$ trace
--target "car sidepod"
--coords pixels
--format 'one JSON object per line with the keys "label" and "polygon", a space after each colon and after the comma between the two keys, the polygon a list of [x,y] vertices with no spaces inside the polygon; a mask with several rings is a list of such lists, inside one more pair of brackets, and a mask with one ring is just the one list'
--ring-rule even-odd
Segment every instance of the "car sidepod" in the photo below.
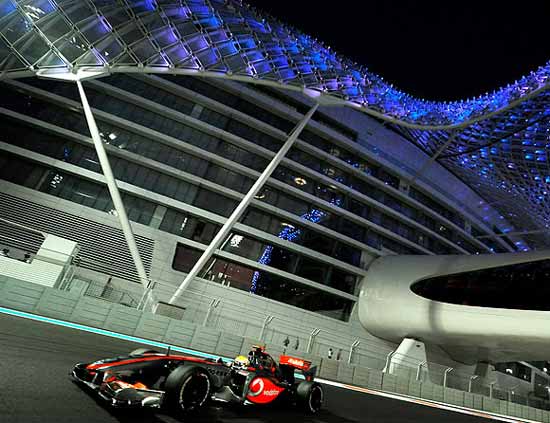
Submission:
{"label": "car sidepod", "polygon": [[246,400],[254,404],[268,404],[273,402],[278,399],[286,391],[286,387],[282,386],[274,377],[253,376],[248,385],[245,395]]}

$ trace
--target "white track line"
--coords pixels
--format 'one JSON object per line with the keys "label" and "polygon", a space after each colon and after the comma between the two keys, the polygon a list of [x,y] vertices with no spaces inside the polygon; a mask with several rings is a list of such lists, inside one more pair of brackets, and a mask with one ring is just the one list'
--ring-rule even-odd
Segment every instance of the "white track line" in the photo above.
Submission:
{"label": "white track line", "polygon": [[538,421],[522,419],[509,416],[483,411],[468,408],[430,400],[420,399],[415,397],[399,394],[359,387],[352,385],[316,378],[315,380],[320,383],[329,385],[344,389],[395,399],[403,401],[460,413],[501,421],[513,423],[541,423]]}

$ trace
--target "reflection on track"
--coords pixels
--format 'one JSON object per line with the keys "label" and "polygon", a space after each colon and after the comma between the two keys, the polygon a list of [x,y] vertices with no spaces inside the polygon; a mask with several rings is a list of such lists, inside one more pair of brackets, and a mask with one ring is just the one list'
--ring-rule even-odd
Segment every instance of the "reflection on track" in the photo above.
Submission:
{"label": "reflection on track", "polygon": [[[141,346],[134,343],[77,330],[0,314],[0,423],[72,423],[76,422],[97,423],[171,423],[178,421],[171,417],[142,410],[131,412],[113,410],[101,403],[99,399],[83,390],[69,378],[68,373],[75,363],[124,354]],[[200,415],[186,420],[199,423],[289,423],[298,421],[308,423],[430,422],[438,423],[487,422],[480,418],[347,390],[325,385],[326,399],[325,408],[316,416],[305,416],[297,410],[270,409],[250,407],[230,407],[213,405]]]}

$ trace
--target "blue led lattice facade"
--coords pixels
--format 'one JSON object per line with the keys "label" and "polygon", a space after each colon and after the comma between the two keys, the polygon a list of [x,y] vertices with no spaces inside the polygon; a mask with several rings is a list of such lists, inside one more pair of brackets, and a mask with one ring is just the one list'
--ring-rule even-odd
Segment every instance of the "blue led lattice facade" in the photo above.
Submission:
{"label": "blue led lattice facade", "polygon": [[447,103],[421,100],[407,95],[363,67],[343,57],[313,38],[262,15],[238,1],[209,0],[0,0],[0,77],[17,77],[43,70],[76,70],[84,68],[106,69],[111,72],[141,71],[146,72],[198,73],[275,83],[301,89],[306,88],[342,101],[371,113],[406,124],[422,126],[449,126],[463,124],[503,109],[548,87],[550,72],[550,64],[545,65],[515,83],[489,94],[473,99]]}
{"label": "blue led lattice facade", "polygon": [[349,106],[392,122],[412,141],[432,155],[453,135],[453,141],[439,157],[439,162],[453,171],[499,210],[513,226],[510,230],[544,229],[550,224],[548,151],[550,146],[548,117],[550,62],[510,85],[473,99],[451,102],[436,102],[415,98],[397,89],[364,67],[340,55],[320,42],[235,0],[0,0],[0,78],[16,78],[44,72],[99,70],[107,73],[126,72],[167,73],[229,78],[248,82],[269,84],[301,91],[340,106]]}

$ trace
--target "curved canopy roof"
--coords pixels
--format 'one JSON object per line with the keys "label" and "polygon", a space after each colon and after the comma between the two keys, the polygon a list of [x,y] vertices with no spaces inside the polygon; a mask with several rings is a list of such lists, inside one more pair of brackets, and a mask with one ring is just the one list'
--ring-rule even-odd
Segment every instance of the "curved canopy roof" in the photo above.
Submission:
{"label": "curved canopy roof", "polygon": [[550,91],[546,91],[498,114],[489,119],[477,122],[466,127],[449,131],[435,131],[398,127],[394,127],[406,137],[432,156],[439,153],[437,161],[452,171],[485,199],[486,203],[471,206],[477,207],[478,215],[486,214],[489,208],[499,210],[503,222],[507,222],[508,226],[502,225],[501,229],[506,233],[515,233],[525,241],[515,243],[520,250],[549,248],[550,241]]}
{"label": "curved canopy roof", "polygon": [[317,40],[266,16],[236,0],[0,0],[0,79],[28,76],[41,72],[76,72],[80,70],[116,72],[173,73],[227,78],[303,91],[326,103],[350,106],[395,124],[403,134],[432,155],[446,146],[438,160],[459,175],[492,204],[497,204],[505,219],[515,224],[513,230],[547,229],[550,219],[550,203],[546,200],[550,183],[548,160],[550,127],[547,108],[550,99],[546,91],[550,84],[550,63],[500,90],[472,99],[447,103],[421,100],[403,93],[363,67],[341,56]]}

